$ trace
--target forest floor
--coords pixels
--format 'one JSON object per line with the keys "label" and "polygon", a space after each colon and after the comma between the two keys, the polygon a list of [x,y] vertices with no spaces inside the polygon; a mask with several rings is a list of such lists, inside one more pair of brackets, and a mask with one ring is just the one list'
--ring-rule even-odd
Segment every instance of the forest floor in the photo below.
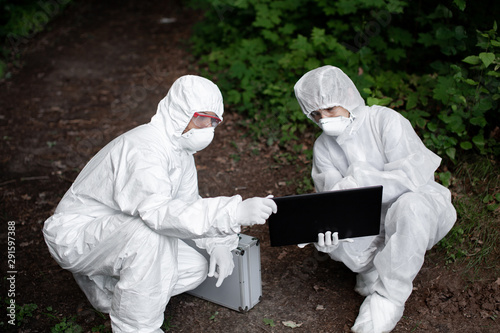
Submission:
{"label": "forest floor", "polygon": [[[198,74],[200,69],[185,47],[193,23],[200,19],[200,13],[179,7],[174,1],[92,1],[73,4],[40,34],[23,43],[22,68],[13,71],[11,78],[0,81],[0,190],[1,246],[3,256],[7,258],[8,221],[15,221],[15,266],[8,268],[3,263],[2,299],[8,302],[14,286],[16,304],[25,310],[16,317],[16,327],[8,324],[9,317],[2,315],[0,332],[61,332],[64,325],[73,333],[77,323],[87,332],[109,329],[109,318],[94,311],[68,272],[60,268],[50,255],[42,237],[43,222],[52,214],[60,199],[87,161],[111,139],[138,125],[148,122],[155,112],[157,104],[164,96],[175,79],[186,74]],[[342,264],[319,255],[311,245],[302,250],[294,246],[270,247],[267,225],[245,228],[244,233],[260,239],[263,295],[260,303],[246,313],[237,312],[187,294],[173,297],[165,310],[166,327],[172,332],[349,332],[364,298],[353,291],[356,276]],[[497,262],[469,271],[465,263],[446,264],[443,251],[436,247],[429,251],[424,264],[414,283],[414,290],[406,305],[405,314],[393,332],[500,332],[500,284]],[[199,176],[200,193],[203,197],[241,195],[245,198],[270,194],[277,196],[294,194],[308,182],[310,165],[304,155],[291,162],[279,147],[252,139],[243,125],[248,120],[228,109],[214,141],[208,148],[195,155]],[[304,136],[304,144],[311,149],[314,135]],[[176,18],[172,23],[161,23],[161,18]],[[15,283],[6,279],[14,269]],[[296,328],[285,326],[287,320],[297,324]],[[455,196],[458,190],[466,193],[466,189],[450,188]]]}

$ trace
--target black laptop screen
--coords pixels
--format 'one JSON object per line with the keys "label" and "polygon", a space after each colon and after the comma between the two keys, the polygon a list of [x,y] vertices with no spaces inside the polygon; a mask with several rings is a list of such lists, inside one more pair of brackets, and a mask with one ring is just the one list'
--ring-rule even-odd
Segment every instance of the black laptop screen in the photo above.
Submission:
{"label": "black laptop screen", "polygon": [[338,232],[340,239],[377,235],[380,230],[381,207],[383,186],[366,187],[336,191],[297,195],[274,198],[278,208],[277,214],[273,214],[268,218],[271,246],[280,246],[316,242],[318,233],[327,231]]}

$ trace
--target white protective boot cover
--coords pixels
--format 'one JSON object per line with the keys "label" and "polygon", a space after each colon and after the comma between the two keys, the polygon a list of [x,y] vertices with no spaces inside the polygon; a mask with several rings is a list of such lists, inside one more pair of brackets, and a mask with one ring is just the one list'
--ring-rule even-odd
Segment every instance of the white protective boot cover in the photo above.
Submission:
{"label": "white protective boot cover", "polygon": [[404,307],[396,305],[388,299],[382,296],[377,293],[373,293],[365,299],[360,308],[359,314],[351,330],[356,333],[382,333],[391,332],[403,315]]}

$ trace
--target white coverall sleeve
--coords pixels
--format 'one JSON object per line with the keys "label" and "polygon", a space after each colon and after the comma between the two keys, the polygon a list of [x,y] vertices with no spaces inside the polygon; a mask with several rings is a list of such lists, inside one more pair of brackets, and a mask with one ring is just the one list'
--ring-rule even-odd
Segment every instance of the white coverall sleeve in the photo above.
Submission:
{"label": "white coverall sleeve", "polygon": [[342,179],[342,175],[324,155],[323,153],[316,153],[317,147],[315,147],[315,152],[313,155],[313,162],[311,175],[313,179],[316,192],[320,192],[329,191],[333,189],[335,185]]}
{"label": "white coverall sleeve", "polygon": [[[225,236],[240,233],[240,227],[235,218],[236,207],[242,201],[241,196],[208,198],[204,199],[200,198],[190,202],[181,197],[180,199],[174,198],[174,185],[164,163],[154,154],[149,154],[143,150],[133,149],[128,149],[126,157],[121,156],[115,159],[116,163],[114,174],[115,179],[114,186],[114,200],[122,212],[134,216],[139,215],[148,227],[160,234],[167,236],[187,239]],[[180,186],[190,186],[188,183]]]}
{"label": "white coverall sleeve", "polygon": [[239,237],[236,233],[235,235],[231,235],[223,237],[213,237],[209,238],[195,239],[196,246],[207,251],[207,253],[211,254],[214,248],[218,246],[225,246],[231,251],[237,248],[239,241]]}
{"label": "white coverall sleeve", "polygon": [[399,115],[386,123],[381,134],[381,142],[385,163],[382,170],[377,169],[367,162],[362,162],[358,161],[351,164],[348,169],[346,177],[335,186],[334,189],[341,189],[345,182],[353,183],[360,187],[378,185],[383,185],[383,203],[395,200],[404,193],[409,192],[417,192],[420,187],[425,185],[434,179],[434,172],[440,166],[441,158],[426,148],[412,127],[409,121]]}
{"label": "white coverall sleeve", "polygon": [[[210,237],[204,238],[194,239],[196,246],[207,251],[208,254],[211,254],[214,248],[218,246],[223,246],[227,247],[230,251],[234,250],[238,246],[239,238],[237,234],[221,237]],[[188,170],[191,170],[184,174],[180,184],[184,185],[178,190],[177,197],[182,200],[191,201],[189,199],[193,197],[193,193],[198,193],[197,178],[196,169],[193,162],[193,167]],[[196,196],[198,200],[203,198],[198,194]]]}

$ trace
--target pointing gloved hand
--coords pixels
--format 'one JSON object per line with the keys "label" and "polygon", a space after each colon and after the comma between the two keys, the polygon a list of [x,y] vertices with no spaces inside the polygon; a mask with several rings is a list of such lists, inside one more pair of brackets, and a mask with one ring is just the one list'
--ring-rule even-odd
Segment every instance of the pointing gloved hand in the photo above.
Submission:
{"label": "pointing gloved hand", "polygon": [[351,239],[347,239],[339,240],[338,237],[338,232],[333,233],[333,234],[329,231],[328,231],[324,233],[326,234],[320,233],[318,235],[318,242],[314,244],[316,248],[319,252],[329,253],[332,252],[338,248],[340,242],[348,242],[352,243],[354,241]]}
{"label": "pointing gloved hand", "polygon": [[256,197],[244,200],[237,206],[236,215],[236,219],[239,224],[243,226],[251,226],[255,224],[264,224],[271,214],[277,212],[277,206],[275,202],[271,199],[274,196],[270,195],[265,198]]}
{"label": "pointing gloved hand", "polygon": [[[210,255],[210,261],[208,275],[210,277],[214,277],[218,278],[216,283],[216,287],[220,286],[226,277],[232,274],[234,266],[233,256],[231,252],[228,247],[222,246],[216,246],[212,251]],[[217,270],[215,269],[217,265]]]}

